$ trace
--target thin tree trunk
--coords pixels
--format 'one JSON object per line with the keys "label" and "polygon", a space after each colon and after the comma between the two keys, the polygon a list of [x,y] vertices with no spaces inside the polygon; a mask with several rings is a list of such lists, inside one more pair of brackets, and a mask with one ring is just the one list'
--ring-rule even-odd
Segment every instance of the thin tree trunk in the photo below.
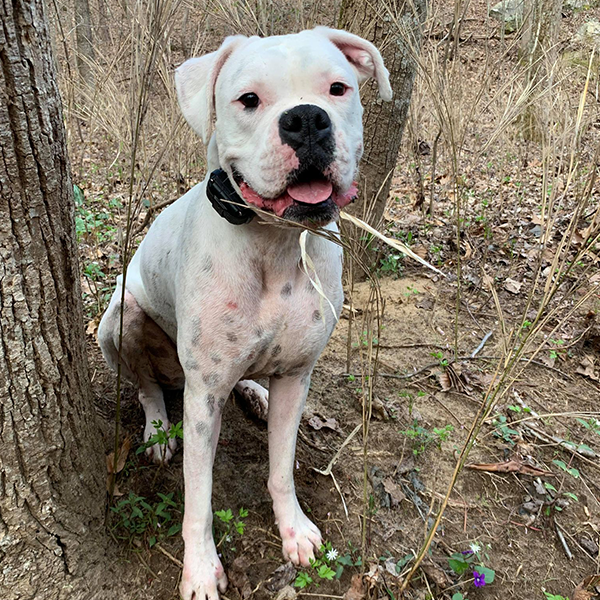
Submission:
{"label": "thin tree trunk", "polygon": [[[366,220],[375,227],[380,227],[407,117],[417,65],[413,55],[419,53],[422,39],[422,27],[427,13],[427,0],[375,0],[369,3],[362,0],[343,0],[340,12],[339,26],[370,41],[379,49],[390,72],[390,79],[394,95],[393,102],[383,102],[378,97],[376,85],[370,83],[361,91],[364,110],[364,153],[360,168],[359,181],[360,198],[353,208],[354,214]],[[368,260],[368,256],[363,254],[362,258]]]}
{"label": "thin tree trunk", "polygon": [[60,99],[42,0],[0,0],[0,251],[0,597],[4,600],[90,599],[101,589],[98,568],[103,556],[103,514],[105,499],[105,470],[99,433],[96,427],[85,352],[79,278],[74,231],[74,206]]}
{"label": "thin tree trunk", "polygon": [[524,122],[524,138],[529,139],[542,139],[549,127],[548,117],[551,113],[552,95],[550,91],[553,79],[552,75],[558,56],[558,38],[562,15],[562,0],[526,0],[524,7],[524,22],[522,40],[521,44],[523,57],[527,66],[527,82],[532,92],[532,100],[526,112]]}
{"label": "thin tree trunk", "polygon": [[94,74],[91,65],[95,59],[95,54],[93,42],[92,23],[90,9],[88,0],[74,0],[75,24],[78,69],[82,79],[90,88],[94,88]]}

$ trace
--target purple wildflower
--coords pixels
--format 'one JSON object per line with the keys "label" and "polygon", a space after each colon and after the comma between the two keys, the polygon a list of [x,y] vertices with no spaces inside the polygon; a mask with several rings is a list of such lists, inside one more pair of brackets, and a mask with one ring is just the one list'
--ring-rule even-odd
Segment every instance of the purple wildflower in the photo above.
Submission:
{"label": "purple wildflower", "polygon": [[481,574],[477,571],[473,571],[474,581],[475,588],[476,587],[481,587],[485,586],[485,573],[481,573]]}

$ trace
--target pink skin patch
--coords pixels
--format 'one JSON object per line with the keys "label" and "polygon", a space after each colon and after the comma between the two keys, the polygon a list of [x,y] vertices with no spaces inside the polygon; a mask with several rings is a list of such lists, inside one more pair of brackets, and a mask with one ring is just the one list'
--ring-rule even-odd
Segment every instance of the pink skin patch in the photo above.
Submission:
{"label": "pink skin patch", "polygon": [[287,208],[297,201],[307,204],[316,204],[324,201],[331,197],[334,202],[338,207],[342,208],[349,204],[356,197],[358,193],[357,187],[355,181],[345,193],[335,192],[331,183],[327,181],[314,181],[288,187],[286,191],[278,197],[271,199],[267,199],[262,197],[256,192],[245,182],[241,182],[239,187],[245,200],[259,208],[272,211],[278,216],[281,217]]}

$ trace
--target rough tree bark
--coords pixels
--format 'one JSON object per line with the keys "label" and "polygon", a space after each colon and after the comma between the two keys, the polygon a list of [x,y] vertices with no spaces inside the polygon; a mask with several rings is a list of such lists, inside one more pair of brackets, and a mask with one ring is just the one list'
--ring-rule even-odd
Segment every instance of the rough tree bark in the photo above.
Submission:
{"label": "rough tree bark", "polygon": [[91,65],[95,58],[95,54],[93,42],[92,23],[89,2],[88,0],[74,0],[75,25],[77,52],[77,60],[78,68],[81,78],[90,88],[94,88],[94,74]]}
{"label": "rough tree bark", "polygon": [[103,558],[103,513],[105,501],[105,465],[91,395],[84,345],[83,323],[74,228],[74,206],[61,105],[42,0],[0,0],[0,439],[0,597],[4,600],[90,599],[97,596],[99,564]]}
{"label": "rough tree bark", "polygon": [[364,87],[361,94],[364,108],[364,153],[360,168],[359,183],[360,197],[352,211],[357,216],[366,220],[375,227],[380,227],[391,183],[391,175],[395,167],[409,107],[417,66],[413,53],[420,51],[423,24],[427,10],[427,0],[375,0],[369,3],[362,0],[343,0],[340,12],[339,27],[359,35],[375,44],[382,54],[385,63],[390,72],[391,84],[395,96],[391,103],[379,100],[376,85],[372,82]]}
{"label": "rough tree bark", "polygon": [[549,127],[550,106],[552,103],[552,94],[548,92],[552,86],[552,72],[558,57],[558,43],[562,12],[563,0],[526,0],[524,6],[524,21],[521,45],[523,58],[527,67],[527,81],[532,91],[532,100],[525,114],[523,134],[526,139],[542,139]]}

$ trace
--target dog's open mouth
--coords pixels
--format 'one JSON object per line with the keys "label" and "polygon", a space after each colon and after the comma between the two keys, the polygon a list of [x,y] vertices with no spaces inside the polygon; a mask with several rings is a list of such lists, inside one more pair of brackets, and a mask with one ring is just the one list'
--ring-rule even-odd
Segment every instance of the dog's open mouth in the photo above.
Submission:
{"label": "dog's open mouth", "polygon": [[244,179],[240,174],[234,171],[234,176],[245,201],[259,208],[271,211],[280,217],[284,216],[285,211],[292,205],[306,208],[308,217],[312,207],[318,212],[329,200],[341,209],[357,197],[357,189],[354,182],[346,192],[339,192],[330,180],[321,173],[311,170],[292,177],[285,191],[276,197],[272,198],[266,198],[257,193]]}

